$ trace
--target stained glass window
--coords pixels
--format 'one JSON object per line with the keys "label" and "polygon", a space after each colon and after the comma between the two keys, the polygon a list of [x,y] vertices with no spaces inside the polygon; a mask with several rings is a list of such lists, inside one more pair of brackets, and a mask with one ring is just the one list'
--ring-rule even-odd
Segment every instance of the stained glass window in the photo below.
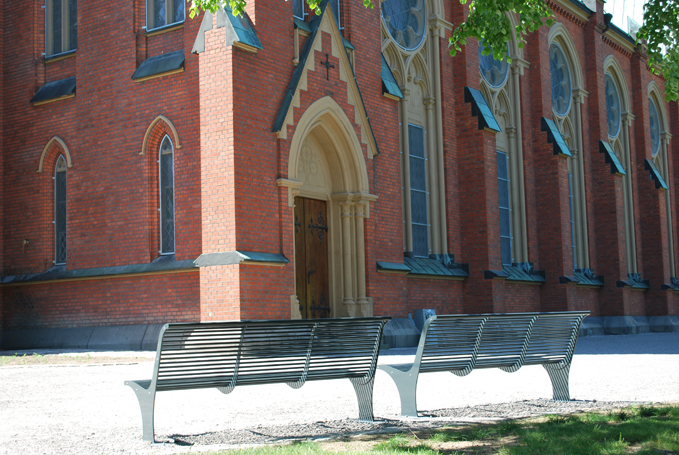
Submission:
{"label": "stained glass window", "polygon": [[611,76],[607,73],[605,76],[605,84],[606,106],[607,111],[608,133],[609,137],[616,138],[620,130],[621,116],[620,100],[617,87]]}
{"label": "stained glass window", "polygon": [[572,245],[572,249],[573,269],[577,269],[578,267],[576,259],[576,240],[575,231],[576,227],[574,213],[574,205],[573,184],[573,180],[572,175],[569,171],[568,176],[568,184],[570,212],[571,241]]}
{"label": "stained glass window", "polygon": [[425,0],[385,0],[381,5],[381,14],[390,36],[398,45],[407,50],[413,50],[419,47],[423,40],[425,35],[426,25],[426,9]]}
{"label": "stained glass window", "polygon": [[46,0],[46,56],[56,55],[77,49],[77,0]]}
{"label": "stained glass window", "polygon": [[423,128],[410,124],[408,129],[409,139],[410,179],[411,205],[411,220],[413,243],[413,254],[417,257],[428,257],[429,253],[428,238],[428,229],[429,225],[428,221],[426,171],[426,161],[424,145],[424,132]]}
{"label": "stained glass window", "polygon": [[660,131],[659,118],[657,108],[652,98],[649,98],[649,115],[650,127],[652,150],[652,156],[654,159],[657,155],[660,148]]}
{"label": "stained glass window", "polygon": [[63,156],[60,156],[57,161],[55,172],[55,218],[54,222],[55,228],[55,264],[65,264],[67,257],[67,245],[66,216],[67,202],[66,169],[67,169],[66,162]]}
{"label": "stained glass window", "polygon": [[549,51],[551,80],[552,106],[555,112],[560,115],[566,115],[570,108],[572,93],[571,77],[567,61],[563,52],[559,46],[553,43],[550,47]]}
{"label": "stained glass window", "polygon": [[512,252],[511,212],[510,197],[509,163],[507,154],[497,150],[498,189],[499,193],[500,234],[502,264],[511,266],[513,261]]}
{"label": "stained glass window", "polygon": [[174,253],[175,246],[174,199],[174,171],[173,146],[169,137],[166,135],[161,145],[159,162],[160,168],[160,220],[161,242],[161,254],[170,254]]}
{"label": "stained glass window", "polygon": [[173,24],[183,22],[185,19],[185,0],[147,0],[147,30],[151,30]]}
{"label": "stained glass window", "polygon": [[[486,48],[481,42],[479,45],[479,65],[482,76],[491,87],[498,88],[504,84],[509,74],[509,65],[506,59],[500,60],[496,60],[491,53],[487,55],[482,54]],[[507,48],[507,56],[508,54],[508,46]]]}

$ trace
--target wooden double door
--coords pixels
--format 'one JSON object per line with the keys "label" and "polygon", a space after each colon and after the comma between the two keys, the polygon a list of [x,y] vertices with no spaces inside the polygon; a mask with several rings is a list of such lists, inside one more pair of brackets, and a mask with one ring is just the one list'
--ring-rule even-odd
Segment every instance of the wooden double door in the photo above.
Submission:
{"label": "wooden double door", "polygon": [[328,230],[327,207],[325,201],[296,197],[294,215],[295,241],[295,266],[296,290],[302,318],[326,318],[331,316],[329,293],[328,244]]}

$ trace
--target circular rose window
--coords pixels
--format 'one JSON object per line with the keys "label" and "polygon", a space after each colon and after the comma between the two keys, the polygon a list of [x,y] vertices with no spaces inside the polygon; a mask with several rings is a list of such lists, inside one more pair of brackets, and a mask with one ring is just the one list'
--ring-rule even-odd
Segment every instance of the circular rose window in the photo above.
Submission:
{"label": "circular rose window", "polygon": [[426,8],[424,0],[385,0],[381,6],[381,13],[387,29],[392,39],[400,46],[406,50],[414,50],[420,46],[424,38],[426,26]]}

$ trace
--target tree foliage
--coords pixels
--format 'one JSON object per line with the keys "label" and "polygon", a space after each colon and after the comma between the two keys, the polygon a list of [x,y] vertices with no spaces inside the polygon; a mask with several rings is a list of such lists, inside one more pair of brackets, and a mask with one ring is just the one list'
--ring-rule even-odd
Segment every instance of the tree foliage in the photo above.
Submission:
{"label": "tree foliage", "polygon": [[665,79],[665,96],[668,101],[676,101],[679,97],[679,0],[649,0],[644,6],[644,23],[637,33],[637,43],[645,42],[650,69],[656,74],[661,74]]}
{"label": "tree foliage", "polygon": [[[525,41],[524,36],[542,26],[544,21],[547,26],[551,26],[553,22],[553,12],[543,0],[472,0],[469,6],[469,14],[466,20],[458,25],[449,41],[450,53],[452,57],[464,46],[469,38],[476,38],[483,43],[485,47],[483,54],[488,55],[492,50],[494,58],[500,60],[506,58],[506,44],[512,36],[512,25],[506,13],[517,13],[518,23],[514,28],[518,47],[523,48]],[[461,4],[466,4],[467,0],[460,0]]]}
{"label": "tree foliage", "polygon": [[[514,31],[520,49],[525,43],[525,35],[535,31],[544,24],[551,27],[553,20],[553,13],[544,0],[470,0],[468,18],[456,27],[449,41],[450,54],[454,56],[466,43],[469,38],[476,38],[485,44],[484,55],[492,53],[496,59],[509,58],[505,55],[506,45]],[[679,99],[679,0],[646,0],[644,7],[644,24],[637,33],[637,42],[645,43],[651,71],[665,77],[665,93],[667,101]],[[191,0],[190,15],[193,19],[202,10],[214,13],[228,4],[236,16],[244,12],[248,0]],[[312,10],[319,14],[321,0],[305,0]],[[518,19],[518,24],[513,27],[506,13],[514,13]],[[373,0],[362,0],[365,7],[374,8]],[[460,0],[463,5],[469,0]]]}

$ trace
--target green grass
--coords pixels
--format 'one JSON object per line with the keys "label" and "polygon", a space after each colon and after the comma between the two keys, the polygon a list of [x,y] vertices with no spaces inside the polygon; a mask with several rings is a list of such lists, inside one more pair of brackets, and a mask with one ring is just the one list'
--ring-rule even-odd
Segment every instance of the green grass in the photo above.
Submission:
{"label": "green grass", "polygon": [[613,412],[547,416],[542,418],[516,421],[505,421],[494,424],[483,424],[454,428],[443,428],[427,432],[403,434],[375,440],[371,443],[355,446],[348,437],[344,442],[322,443],[304,442],[281,446],[270,446],[218,453],[232,455],[334,455],[338,453],[345,455],[451,455],[474,454],[527,455],[679,455],[679,405],[658,407],[650,406],[632,407]]}

